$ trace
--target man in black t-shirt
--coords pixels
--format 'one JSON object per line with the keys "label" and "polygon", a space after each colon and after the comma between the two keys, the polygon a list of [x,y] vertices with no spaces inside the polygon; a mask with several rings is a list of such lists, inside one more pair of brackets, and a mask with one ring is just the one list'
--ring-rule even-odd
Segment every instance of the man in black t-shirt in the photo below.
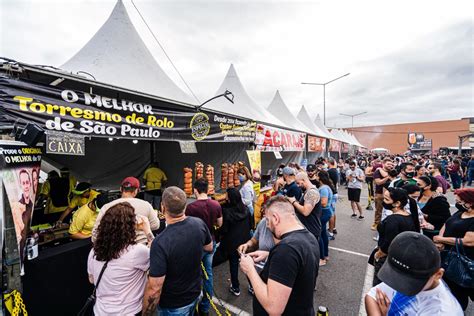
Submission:
{"label": "man in black t-shirt", "polygon": [[279,243],[273,247],[268,255],[268,259],[260,275],[256,271],[253,258],[266,258],[260,250],[246,255],[242,253],[240,267],[249,279],[255,293],[253,301],[253,315],[289,315],[314,316],[313,295],[318,273],[319,253],[319,248],[312,246],[317,242],[315,237],[306,229],[302,226],[295,214],[293,206],[282,196],[275,196],[268,200],[265,215],[268,227],[276,239],[280,239]]}
{"label": "man in black t-shirt", "polygon": [[[321,223],[320,219],[322,214],[322,209],[320,201],[320,195],[318,190],[310,181],[307,174],[303,172],[299,172],[296,177],[296,183],[304,192],[299,202],[294,198],[288,198],[289,201],[294,207],[298,218],[308,231],[309,230],[314,236],[318,241],[321,234]],[[317,243],[316,247],[320,247]]]}
{"label": "man in black t-shirt", "polygon": [[306,168],[306,171],[309,179],[311,183],[317,187],[321,184],[319,182],[317,179],[317,173],[318,169],[317,169],[316,165],[312,164],[308,164]]}
{"label": "man in black t-shirt", "polygon": [[289,167],[285,167],[283,170],[283,177],[286,183],[283,189],[283,194],[287,197],[293,197],[297,200],[299,201],[300,200],[302,195],[302,191],[297,185],[295,181],[295,171],[293,168]]}
{"label": "man in black t-shirt", "polygon": [[205,223],[199,218],[185,217],[186,195],[179,187],[169,187],[163,192],[161,205],[164,212],[167,226],[165,230],[153,240],[150,250],[150,266],[149,277],[145,291],[143,305],[143,315],[155,315],[158,308],[158,313],[173,313],[181,315],[191,315],[194,309],[201,291],[201,259],[203,251],[212,252],[213,246],[211,235]]}

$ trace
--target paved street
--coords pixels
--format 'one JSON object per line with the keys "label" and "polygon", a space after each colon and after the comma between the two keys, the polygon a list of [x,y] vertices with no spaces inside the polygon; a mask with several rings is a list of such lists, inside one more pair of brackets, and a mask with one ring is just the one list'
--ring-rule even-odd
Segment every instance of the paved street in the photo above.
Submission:
{"label": "paved street", "polygon": [[[330,315],[357,315],[365,313],[364,307],[361,308],[361,300],[363,293],[365,279],[370,282],[365,286],[371,286],[372,267],[367,264],[368,256],[376,243],[372,238],[376,235],[370,228],[373,218],[373,211],[366,211],[364,220],[360,221],[350,218],[351,213],[345,189],[341,189],[340,200],[337,205],[337,226],[338,234],[335,241],[330,241],[329,261],[327,265],[320,268],[314,299],[316,309],[320,305],[328,307]],[[230,304],[229,311],[233,314],[247,315],[252,313],[252,296],[247,292],[248,282],[241,272],[239,276],[241,285],[241,295],[236,297],[229,293],[230,276],[227,262],[215,268],[214,273],[215,295],[224,302]],[[361,200],[365,210],[367,202],[367,195],[364,190]],[[465,315],[474,315],[474,310],[472,302]],[[448,199],[454,204],[453,194],[449,193]]]}

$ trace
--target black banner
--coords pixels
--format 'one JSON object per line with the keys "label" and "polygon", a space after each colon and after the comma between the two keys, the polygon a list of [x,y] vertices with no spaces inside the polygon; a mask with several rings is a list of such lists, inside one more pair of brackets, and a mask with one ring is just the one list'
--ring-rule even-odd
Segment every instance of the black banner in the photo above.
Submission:
{"label": "black banner", "polygon": [[52,86],[40,85],[21,80],[0,76],[0,104],[7,119],[14,121],[19,118],[29,122],[35,122],[47,130],[61,132],[66,132],[89,136],[109,137],[156,140],[173,140],[253,142],[255,138],[256,122],[208,112],[193,112],[193,108],[173,111],[160,108],[156,105],[136,102],[129,100],[111,98],[85,92],[70,90],[62,90]]}

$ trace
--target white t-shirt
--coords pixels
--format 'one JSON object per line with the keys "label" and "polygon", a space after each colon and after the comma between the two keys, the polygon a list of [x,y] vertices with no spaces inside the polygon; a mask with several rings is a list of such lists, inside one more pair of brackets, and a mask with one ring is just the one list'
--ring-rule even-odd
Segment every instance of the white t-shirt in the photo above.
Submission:
{"label": "white t-shirt", "polygon": [[446,284],[440,280],[440,284],[434,289],[427,291],[423,291],[414,296],[407,296],[397,292],[386,284],[382,283],[372,288],[367,294],[374,299],[376,299],[376,288],[385,293],[391,302],[387,316],[413,315],[422,316],[427,316],[450,315],[455,316],[460,315],[464,315],[461,307],[456,299],[452,294]]}
{"label": "white t-shirt", "polygon": [[347,178],[351,175],[352,175],[352,179],[348,184],[348,188],[358,189],[362,189],[362,184],[363,182],[358,179],[357,178],[357,177],[361,177],[363,178],[365,177],[364,172],[359,168],[357,166],[355,170],[348,169],[346,172],[346,176]]}
{"label": "white t-shirt", "polygon": [[[95,315],[134,315],[142,310],[142,304],[149,266],[149,261],[150,255],[149,248],[141,244],[136,244],[130,246],[122,253],[120,257],[109,262],[104,272],[96,292],[97,298],[94,308]],[[92,249],[88,258],[88,274],[93,276],[94,284],[96,284],[102,268],[105,263],[94,258],[94,250]]]}

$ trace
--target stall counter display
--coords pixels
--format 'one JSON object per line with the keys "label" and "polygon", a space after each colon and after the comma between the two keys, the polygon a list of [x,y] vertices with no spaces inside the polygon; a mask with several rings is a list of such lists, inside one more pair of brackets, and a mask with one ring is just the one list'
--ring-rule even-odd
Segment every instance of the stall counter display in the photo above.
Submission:
{"label": "stall counter display", "polygon": [[229,166],[228,164],[228,169],[227,176],[228,174],[227,181],[227,188],[234,188],[234,167],[231,163]]}

